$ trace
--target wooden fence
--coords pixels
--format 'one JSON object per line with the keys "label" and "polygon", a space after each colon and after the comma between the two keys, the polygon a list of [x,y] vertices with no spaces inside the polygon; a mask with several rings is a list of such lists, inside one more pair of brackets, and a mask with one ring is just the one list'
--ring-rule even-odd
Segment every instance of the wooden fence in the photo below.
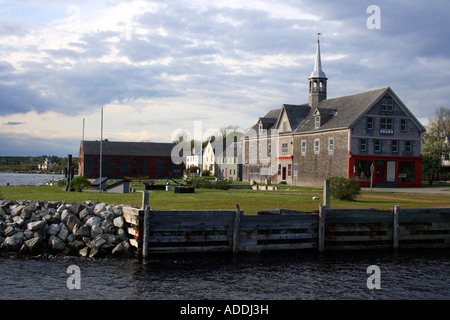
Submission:
{"label": "wooden fence", "polygon": [[139,255],[145,258],[154,253],[221,252],[239,253],[269,251],[273,250],[308,249],[322,251],[343,250],[382,249],[450,247],[450,208],[426,209],[401,209],[397,206],[391,210],[355,209],[331,209],[321,206],[318,213],[279,209],[266,211],[260,215],[246,215],[237,205],[235,210],[201,210],[197,211],[175,210],[152,210],[146,205],[144,209],[130,208],[123,208],[124,218],[129,225],[128,232],[132,235],[131,244],[135,246]]}

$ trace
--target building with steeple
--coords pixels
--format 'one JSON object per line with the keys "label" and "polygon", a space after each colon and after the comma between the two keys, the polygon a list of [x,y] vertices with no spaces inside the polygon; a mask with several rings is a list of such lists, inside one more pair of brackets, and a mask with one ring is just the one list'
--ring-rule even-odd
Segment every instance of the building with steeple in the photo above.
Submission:
{"label": "building with steeple", "polygon": [[356,179],[361,186],[369,186],[372,180],[373,186],[421,186],[422,150],[422,135],[426,130],[390,87],[334,98],[327,98],[327,77],[322,69],[320,43],[318,39],[316,50],[314,69],[308,79],[309,99],[308,103],[298,105],[284,104],[278,109],[271,110],[261,117],[248,133],[244,136],[242,148],[243,160],[243,180],[267,181],[297,185],[322,185],[324,180],[333,176],[338,176]]}

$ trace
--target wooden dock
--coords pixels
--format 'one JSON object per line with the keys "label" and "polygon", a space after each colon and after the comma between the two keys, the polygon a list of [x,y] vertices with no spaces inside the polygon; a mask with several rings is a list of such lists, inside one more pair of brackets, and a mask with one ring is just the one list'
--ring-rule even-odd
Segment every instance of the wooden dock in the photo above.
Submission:
{"label": "wooden dock", "polygon": [[124,218],[129,225],[128,232],[132,237],[131,244],[136,247],[139,255],[146,258],[153,254],[168,253],[217,252],[249,253],[278,250],[315,250],[320,252],[342,250],[363,250],[384,249],[397,250],[405,248],[450,248],[450,208],[402,209],[397,206],[390,210],[356,209],[329,209],[321,205],[318,212],[309,212],[279,209],[277,211],[269,210],[260,215],[244,215],[238,204],[234,210],[152,210],[146,205],[143,209],[131,208],[123,208]]}

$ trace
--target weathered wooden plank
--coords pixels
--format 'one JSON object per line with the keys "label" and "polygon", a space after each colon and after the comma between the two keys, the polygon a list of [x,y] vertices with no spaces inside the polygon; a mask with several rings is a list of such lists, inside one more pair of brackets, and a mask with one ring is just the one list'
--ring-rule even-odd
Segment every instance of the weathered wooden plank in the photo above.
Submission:
{"label": "weathered wooden plank", "polygon": [[[392,223],[393,215],[392,211],[383,211],[373,210],[369,211],[365,210],[361,211],[354,211],[357,209],[354,209],[350,212],[345,211],[337,212],[337,209],[327,209],[327,224],[332,223]],[[328,210],[333,211],[328,213]]]}
{"label": "weathered wooden plank", "polygon": [[318,233],[318,248],[319,252],[324,252],[325,246],[324,247],[325,239],[325,231],[326,219],[327,207],[323,205],[319,207],[319,214]]}
{"label": "weathered wooden plank", "polygon": [[138,248],[138,243],[136,239],[129,239],[129,241],[130,245],[131,245],[136,248]]}
{"label": "weathered wooden plank", "polygon": [[392,231],[393,239],[393,247],[394,251],[397,251],[399,248],[399,224],[400,208],[397,204],[394,208],[393,223],[393,233]]}
{"label": "weathered wooden plank", "polygon": [[153,247],[149,246],[149,252],[152,253],[186,253],[207,252],[226,252],[230,251],[230,247],[228,246],[191,246],[193,247],[188,246],[172,247]]}
{"label": "weathered wooden plank", "polygon": [[374,235],[370,236],[366,235],[350,235],[342,236],[330,235],[326,235],[325,237],[325,241],[328,242],[341,242],[347,241],[351,242],[366,241],[392,241],[392,235]]}
{"label": "weathered wooden plank", "polygon": [[128,227],[127,230],[128,234],[133,235],[131,236],[138,237],[139,235],[139,230],[134,227]]}
{"label": "weathered wooden plank", "polygon": [[399,232],[402,233],[409,233],[419,231],[450,231],[450,224],[446,223],[419,223],[421,224],[414,223],[410,223],[412,224],[404,224],[399,226]]}
{"label": "weathered wooden plank", "polygon": [[277,233],[279,234],[270,234],[266,235],[260,234],[257,235],[257,240],[275,240],[284,239],[288,240],[303,239],[317,239],[317,234],[307,233],[291,233],[283,234]]}
{"label": "weathered wooden plank", "polygon": [[381,223],[361,224],[356,223],[354,224],[330,224],[326,226],[326,233],[353,232],[392,232],[393,228],[392,224],[386,223]]}
{"label": "weathered wooden plank", "polygon": [[364,245],[360,245],[354,244],[356,245],[350,245],[352,246],[346,245],[338,246],[326,245],[326,250],[329,251],[348,251],[367,250],[374,250],[389,249],[393,246],[390,244],[376,244]]}
{"label": "weathered wooden plank", "polygon": [[171,235],[173,236],[167,235],[152,235],[148,238],[150,242],[180,242],[178,243],[187,242],[205,242],[226,241],[230,241],[231,237],[230,235],[215,235],[211,234],[206,236],[200,235]]}
{"label": "weathered wooden plank", "polygon": [[128,223],[135,225],[138,225],[139,223],[139,212],[142,210],[138,209],[129,207],[124,207],[122,208],[124,220]]}
{"label": "weathered wooden plank", "polygon": [[316,242],[304,242],[306,243],[278,244],[268,244],[248,245],[244,248],[248,252],[258,252],[262,251],[281,250],[288,250],[307,249],[316,248],[317,246]]}
{"label": "weathered wooden plank", "polygon": [[409,240],[435,240],[442,239],[446,240],[449,239],[450,241],[450,234],[413,234],[411,235],[401,235],[400,237],[400,241]]}
{"label": "weathered wooden plank", "polygon": [[239,204],[236,205],[236,210],[234,214],[233,228],[232,231],[232,241],[231,245],[233,254],[237,254],[239,249],[239,232],[240,226],[241,212]]}

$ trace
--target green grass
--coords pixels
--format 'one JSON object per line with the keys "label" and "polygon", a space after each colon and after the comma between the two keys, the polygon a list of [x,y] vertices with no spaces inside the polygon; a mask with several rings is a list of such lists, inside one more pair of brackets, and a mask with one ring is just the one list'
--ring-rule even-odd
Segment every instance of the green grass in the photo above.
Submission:
{"label": "green grass", "polygon": [[[197,210],[210,209],[217,209],[234,210],[237,203],[246,214],[255,214],[260,210],[281,208],[308,211],[317,211],[322,201],[322,188],[312,188],[284,186],[277,191],[233,190],[196,189],[194,194],[177,194],[173,192],[159,191],[150,191],[150,207],[154,209],[166,210],[175,209]],[[124,194],[93,193],[83,192],[66,192],[59,187],[45,186],[18,186],[16,187],[0,187],[0,198],[16,200],[40,200],[74,202],[82,202],[88,200],[110,204],[120,204],[141,206],[142,196],[140,192]],[[331,198],[331,208],[359,208],[392,209],[396,204],[406,208],[423,207],[450,207],[448,196],[442,195],[427,195],[387,192],[363,191],[355,201],[343,201]],[[320,200],[312,200],[312,196],[319,196]]]}

